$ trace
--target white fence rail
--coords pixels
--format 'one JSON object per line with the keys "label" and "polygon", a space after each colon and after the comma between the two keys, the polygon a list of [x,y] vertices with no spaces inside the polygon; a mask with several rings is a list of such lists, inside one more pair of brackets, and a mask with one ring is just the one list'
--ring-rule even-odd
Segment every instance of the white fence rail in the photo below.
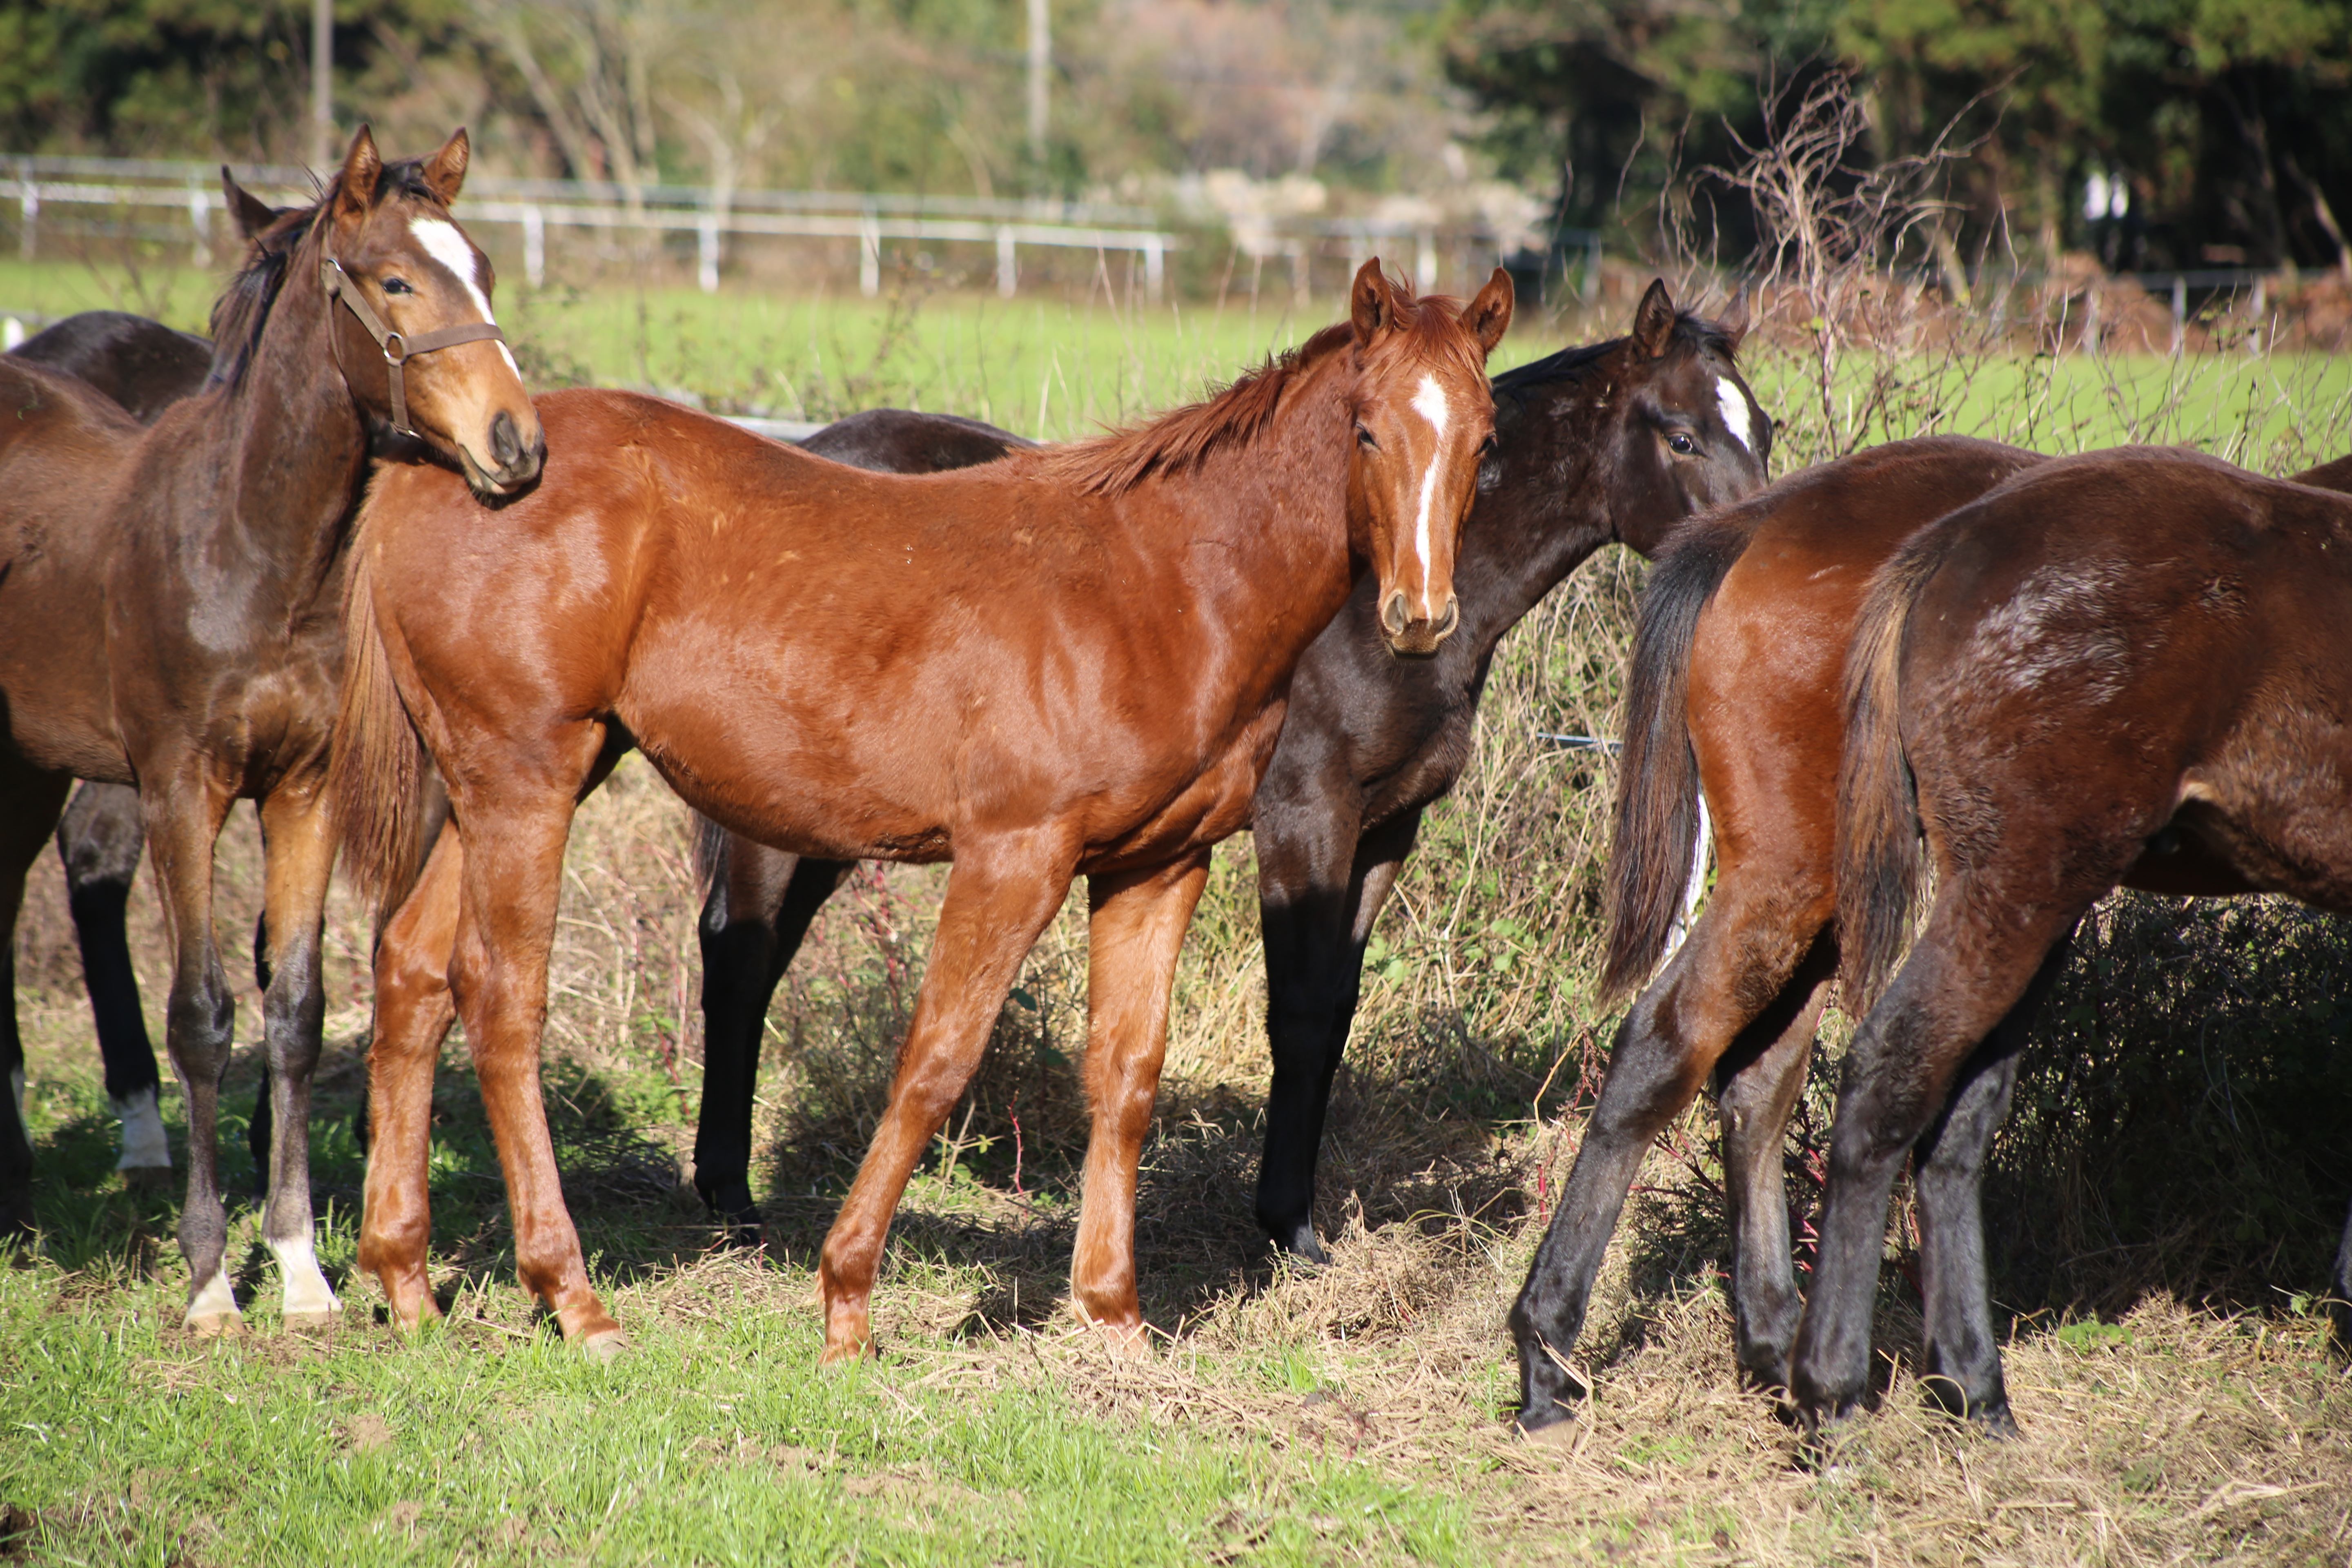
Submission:
{"label": "white fence rail", "polygon": [[[1139,255],[1148,293],[1156,301],[1164,293],[1166,256],[1184,244],[1179,235],[1128,221],[1152,216],[1132,209],[818,193],[747,191],[720,195],[700,187],[657,186],[641,190],[633,203],[616,186],[478,177],[470,181],[463,215],[467,225],[512,224],[519,230],[526,273],[534,285],[544,280],[547,234],[551,226],[607,231],[691,232],[697,236],[698,279],[706,291],[717,290],[724,236],[753,236],[856,241],[862,292],[872,297],[879,292],[883,241],[992,243],[998,291],[1009,298],[1017,289],[1020,247],[1054,247]],[[184,232],[195,260],[209,264],[216,237],[214,216],[223,207],[215,166],[123,160],[16,158],[0,162],[0,202],[16,205],[20,254],[37,255],[45,208],[78,207],[184,214],[186,226],[151,225],[143,231],[151,237]],[[240,177],[258,196],[283,204],[309,200],[315,188],[307,171],[263,167]]]}

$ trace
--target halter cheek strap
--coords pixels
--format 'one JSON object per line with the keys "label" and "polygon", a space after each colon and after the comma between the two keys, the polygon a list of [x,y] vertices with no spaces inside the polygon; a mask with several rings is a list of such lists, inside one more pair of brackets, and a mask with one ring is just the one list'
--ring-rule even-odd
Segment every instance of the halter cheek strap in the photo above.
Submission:
{"label": "halter cheek strap", "polygon": [[402,335],[383,321],[334,257],[323,257],[319,264],[321,285],[328,300],[342,302],[381,348],[388,371],[390,413],[394,428],[401,434],[415,435],[405,408],[403,367],[407,359],[467,342],[488,341],[505,342],[502,331],[492,321],[467,323],[415,335]]}

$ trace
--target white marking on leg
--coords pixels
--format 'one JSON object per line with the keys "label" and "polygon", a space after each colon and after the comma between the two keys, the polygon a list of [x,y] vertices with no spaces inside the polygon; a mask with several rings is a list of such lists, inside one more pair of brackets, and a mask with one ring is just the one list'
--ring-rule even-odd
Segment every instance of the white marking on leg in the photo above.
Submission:
{"label": "white marking on leg", "polygon": [[[411,219],[412,233],[425,251],[454,276],[468,294],[484,321],[495,325],[495,317],[478,276],[477,254],[457,227],[446,220],[421,216]],[[520,374],[514,358],[502,340],[496,344],[509,368]]]}
{"label": "white marking on leg", "polygon": [[1726,426],[1743,447],[1753,452],[1754,447],[1748,400],[1739,385],[1727,377],[1719,377],[1717,389],[1719,410]]}
{"label": "white marking on leg", "polygon": [[116,1169],[121,1172],[171,1170],[172,1161],[168,1140],[160,1114],[155,1089],[150,1086],[110,1102],[121,1126],[121,1155]]}
{"label": "white marking on leg", "polygon": [[277,1259],[284,1289],[284,1315],[289,1320],[320,1317],[341,1311],[341,1304],[320,1269],[311,1236],[306,1232],[288,1241],[269,1240],[268,1245]]}
{"label": "white marking on leg", "polygon": [[[1430,526],[1434,497],[1434,486],[1439,471],[1438,453],[1433,450],[1421,487],[1415,533],[1415,550],[1425,579],[1433,569]],[[1450,405],[1441,384],[1434,375],[1424,374],[1410,405],[1431,425],[1441,447],[1451,422]]]}
{"label": "white marking on leg", "polygon": [[225,1267],[220,1267],[193,1292],[186,1316],[187,1325],[200,1330],[218,1328],[240,1320],[241,1316]]}

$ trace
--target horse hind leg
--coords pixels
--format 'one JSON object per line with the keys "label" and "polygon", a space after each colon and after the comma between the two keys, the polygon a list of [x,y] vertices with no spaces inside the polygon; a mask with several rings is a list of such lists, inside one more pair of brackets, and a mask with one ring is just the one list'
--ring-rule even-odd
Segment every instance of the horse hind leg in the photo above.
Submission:
{"label": "horse hind leg", "polygon": [[121,1126],[118,1171],[133,1183],[167,1181],[173,1160],[158,1103],[161,1075],[142,1013],[127,938],[127,905],[145,842],[137,791],[128,785],[86,782],[73,795],[56,836],[111,1108]]}
{"label": "horse hind leg", "polygon": [[30,1243],[34,1234],[31,1184],[34,1159],[24,1112],[26,1062],[16,1017],[13,941],[27,873],[55,824],[70,779],[35,772],[21,764],[0,758],[0,1249]]}
{"label": "horse hind leg", "polygon": [[1093,1115],[1071,1279],[1073,1303],[1085,1320],[1107,1331],[1118,1349],[1139,1351],[1144,1336],[1134,1253],[1134,1220],[1140,1152],[1150,1128],[1165,1047],[1170,997],[1182,940],[1205,884],[1211,858],[1205,848],[1163,868],[1090,878],[1089,981],[1090,1034],[1085,1077]]}
{"label": "horse hind leg", "polygon": [[2021,1050],[2037,1013],[2063,969],[2072,941],[2071,931],[2051,950],[2026,992],[1961,1068],[1945,1107],[1914,1150],[1926,1331],[1921,1381],[1929,1397],[1951,1415],[1972,1420],[1995,1436],[2015,1436],[1990,1310],[1982,1221],[1981,1182],[1989,1148],[2010,1107]]}
{"label": "horse hind leg", "polygon": [[1021,962],[1064,900],[1076,860],[1076,849],[1045,827],[958,847],[925,975],[886,1109],[853,1186],[822,1248],[818,1274],[827,1320],[824,1360],[831,1364],[871,1352],[871,1294],[888,1226],[908,1177],[975,1071]]}
{"label": "horse hind leg", "polygon": [[373,960],[374,1022],[368,1058],[369,1152],[358,1254],[359,1268],[378,1279],[395,1326],[409,1331],[439,1313],[429,1279],[429,1173],[432,1085],[440,1050],[456,1016],[449,976],[461,901],[464,848],[458,832],[442,831],[414,889],[380,931]]}
{"label": "horse hind leg", "polygon": [[855,862],[811,860],[725,834],[697,933],[704,969],[701,1002],[705,1022],[703,1090],[694,1152],[695,1186],[709,1208],[730,1227],[730,1240],[736,1246],[757,1246],[763,1221],[751,1193],[749,1171],[755,1090],[766,1016],[777,987],[818,912],[853,868]]}

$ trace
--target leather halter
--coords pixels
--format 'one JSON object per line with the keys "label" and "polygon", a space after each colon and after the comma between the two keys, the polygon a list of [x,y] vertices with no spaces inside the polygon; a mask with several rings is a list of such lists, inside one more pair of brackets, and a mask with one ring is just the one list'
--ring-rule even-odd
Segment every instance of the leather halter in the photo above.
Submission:
{"label": "leather halter", "polygon": [[390,412],[394,429],[403,435],[416,435],[408,420],[404,399],[403,366],[408,359],[467,342],[488,341],[505,342],[502,331],[491,321],[463,324],[414,335],[402,334],[387,326],[372,308],[336,258],[326,255],[320,262],[320,282],[329,301],[341,300],[381,348],[388,371]]}

